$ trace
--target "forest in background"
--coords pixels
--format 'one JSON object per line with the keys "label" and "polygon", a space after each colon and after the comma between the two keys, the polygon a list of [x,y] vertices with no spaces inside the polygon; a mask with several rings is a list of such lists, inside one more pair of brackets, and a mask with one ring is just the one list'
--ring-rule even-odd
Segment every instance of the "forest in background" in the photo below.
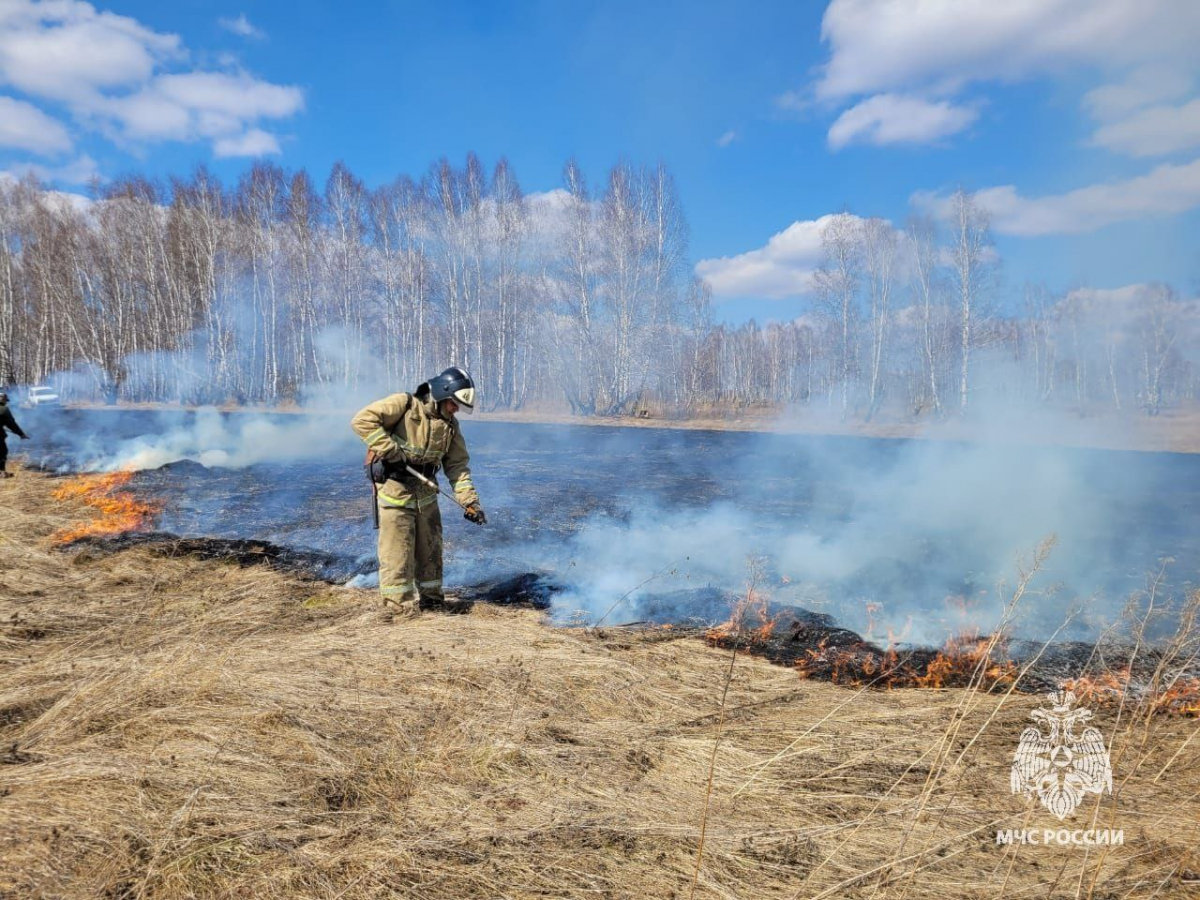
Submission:
{"label": "forest in background", "polygon": [[913,218],[902,226],[848,212],[829,217],[822,235],[822,262],[811,283],[811,311],[793,321],[733,325],[715,320],[710,290],[694,274],[688,255],[688,228],[674,180],[665,167],[613,166],[601,187],[590,188],[575,161],[565,164],[561,188],[526,196],[505,160],[489,172],[473,154],[461,168],[441,160],[420,181],[405,177],[373,190],[339,163],[320,188],[307,173],[258,162],[230,187],[204,169],[165,184],[134,176],[96,187],[91,201],[47,190],[33,180],[0,180],[0,384],[56,383],[67,399],[275,404],[359,389],[409,389],[451,362],[466,366],[480,384],[485,409],[565,407],[578,414],[621,415],[650,407],[683,415],[783,404],[815,405],[845,417],[961,413],[986,397],[1025,407],[1156,413],[1197,399],[1200,304],[1161,284],[1052,294],[1039,286],[1004,286],[986,212],[962,189],[949,198],[939,218]]}

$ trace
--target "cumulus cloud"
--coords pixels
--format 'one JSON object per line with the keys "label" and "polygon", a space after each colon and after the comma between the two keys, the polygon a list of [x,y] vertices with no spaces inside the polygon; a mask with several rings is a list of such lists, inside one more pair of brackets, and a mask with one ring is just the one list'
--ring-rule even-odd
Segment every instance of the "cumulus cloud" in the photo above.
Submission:
{"label": "cumulus cloud", "polygon": [[163,139],[190,140],[200,137],[230,140],[241,134],[246,125],[264,118],[285,118],[303,107],[303,94],[298,88],[275,85],[240,74],[235,75],[217,72],[190,72],[158,76],[137,93],[112,100],[105,110],[123,126],[124,133],[136,139]]}
{"label": "cumulus cloud", "polygon": [[735,130],[728,130],[721,135],[716,142],[717,146],[723,148],[728,146],[737,140],[738,140],[739,136]]}
{"label": "cumulus cloud", "polygon": [[833,216],[827,215],[814,220],[797,221],[770,238],[764,247],[734,256],[705,259],[697,263],[695,270],[697,276],[706,281],[717,298],[760,297],[779,299],[801,295],[811,291],[813,275],[820,264],[822,250],[821,239],[822,231]]}
{"label": "cumulus cloud", "polygon": [[[1161,0],[1130,3],[1125,0],[1016,0],[1000,3],[989,0],[832,0],[822,19],[822,35],[830,54],[811,90],[816,99],[839,106],[863,97],[898,94],[924,98],[931,106],[953,102],[971,84],[1011,83],[1035,77],[1084,74],[1103,81],[1084,97],[1084,107],[1104,120],[1132,115],[1151,105],[1181,100],[1191,94],[1200,66],[1200,54],[1195,53],[1195,35],[1200,32],[1200,4]],[[1170,127],[1161,123],[1170,113],[1160,111],[1153,123],[1139,122],[1128,127],[1140,136],[1114,138],[1102,128],[1094,141],[1117,151],[1145,155],[1171,152],[1194,145],[1177,134],[1188,127],[1178,114]],[[842,121],[862,106],[861,102],[837,120],[838,139],[831,129],[830,142],[834,147],[856,120]],[[947,135],[953,120],[945,121],[945,131],[930,127],[930,141]],[[850,133],[873,134],[870,124]],[[1167,134],[1156,144],[1155,128]]]}
{"label": "cumulus cloud", "polygon": [[125,16],[98,11],[88,3],[66,0],[50,3],[37,3],[32,0],[8,0],[0,6],[0,79],[31,96],[73,103],[88,104],[101,92],[138,84],[148,78],[160,62],[181,56],[181,41],[177,35],[158,33]]}
{"label": "cumulus cloud", "polygon": [[265,37],[265,33],[250,22],[244,13],[240,13],[236,18],[224,17],[218,19],[218,24],[225,30],[242,37],[254,39],[261,39]]}
{"label": "cumulus cloud", "polygon": [[193,140],[208,139],[228,150],[240,143],[245,148],[268,148],[263,121],[289,117],[304,107],[300,88],[274,84],[247,74],[185,69],[187,54],[178,35],[157,32],[128,17],[100,11],[80,0],[37,3],[32,0],[4,0],[0,5],[0,81],[34,99],[63,104],[80,124],[124,141]]}
{"label": "cumulus cloud", "polygon": [[[991,213],[994,228],[998,233],[1029,237],[1034,236],[1091,232],[1110,224],[1179,213],[1200,206],[1200,159],[1186,164],[1163,164],[1143,176],[1091,185],[1060,194],[1031,197],[1022,196],[1013,185],[991,187],[975,192],[976,201]],[[914,205],[938,215],[947,215],[950,199],[943,194],[920,192],[912,197]]]}
{"label": "cumulus cloud", "polygon": [[530,242],[538,247],[553,248],[569,230],[569,217],[573,201],[570,193],[562,187],[542,192],[535,192],[525,195],[525,199],[531,231]]}
{"label": "cumulus cloud", "polygon": [[15,148],[41,154],[53,154],[71,150],[72,141],[67,130],[62,124],[31,104],[10,97],[0,96],[0,146]]}
{"label": "cumulus cloud", "polygon": [[885,93],[875,95],[844,111],[829,129],[828,142],[831,148],[836,150],[854,143],[881,145],[901,143],[931,143],[962,131],[978,118],[976,110],[965,106],[957,106],[947,101],[931,101],[916,97]]}

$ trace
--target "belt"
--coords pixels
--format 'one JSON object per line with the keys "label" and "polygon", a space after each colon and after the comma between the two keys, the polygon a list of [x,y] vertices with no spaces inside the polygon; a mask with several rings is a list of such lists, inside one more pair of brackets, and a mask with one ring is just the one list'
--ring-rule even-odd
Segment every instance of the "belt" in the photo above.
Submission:
{"label": "belt", "polygon": [[[418,483],[404,462],[400,464],[377,460],[367,465],[370,478],[375,484],[382,484],[389,480],[394,480],[411,485]],[[428,479],[436,481],[436,476],[439,466],[432,463],[418,465],[409,463],[408,466]]]}
{"label": "belt", "polygon": [[435,479],[439,467],[434,464],[402,464],[386,463],[384,471],[387,477],[402,482],[415,480],[407,468],[410,467],[423,476],[430,479]]}

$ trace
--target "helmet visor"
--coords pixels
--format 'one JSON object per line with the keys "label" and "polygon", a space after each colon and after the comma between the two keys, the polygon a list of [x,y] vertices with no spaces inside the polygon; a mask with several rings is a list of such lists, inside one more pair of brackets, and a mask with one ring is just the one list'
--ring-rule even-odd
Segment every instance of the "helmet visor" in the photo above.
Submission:
{"label": "helmet visor", "polygon": [[453,393],[453,398],[462,410],[468,415],[473,413],[475,401],[475,390],[472,386],[458,390]]}

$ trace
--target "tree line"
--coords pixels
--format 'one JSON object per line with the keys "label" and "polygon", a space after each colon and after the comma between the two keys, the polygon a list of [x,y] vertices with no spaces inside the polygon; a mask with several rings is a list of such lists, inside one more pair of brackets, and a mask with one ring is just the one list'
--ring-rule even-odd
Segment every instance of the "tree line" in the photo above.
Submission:
{"label": "tree line", "polygon": [[1196,400],[1200,320],[1196,304],[1157,284],[1115,291],[1074,290],[1060,297],[1032,285],[1002,305],[998,263],[986,214],[964,190],[954,194],[939,219],[915,218],[902,226],[846,213],[829,217],[822,234],[821,263],[810,282],[811,312],[789,322],[731,325],[715,321],[710,288],[691,274],[687,223],[668,169],[618,163],[594,189],[573,160],[565,165],[561,188],[527,197],[505,160],[488,171],[473,154],[460,168],[443,159],[421,177],[370,188],[339,163],[319,189],[308,173],[257,162],[231,187],[203,168],[166,184],[131,176],[104,186],[90,203],[45,189],[34,180],[0,181],[0,385],[57,381],[69,396],[138,401],[277,403],[364,385],[409,388],[452,361],[474,373],[488,409],[564,403],[575,413],[613,415],[653,408],[694,414],[736,410],[747,405],[808,404],[849,416],[960,413],[991,394],[1019,404],[1158,412],[1167,405]]}

